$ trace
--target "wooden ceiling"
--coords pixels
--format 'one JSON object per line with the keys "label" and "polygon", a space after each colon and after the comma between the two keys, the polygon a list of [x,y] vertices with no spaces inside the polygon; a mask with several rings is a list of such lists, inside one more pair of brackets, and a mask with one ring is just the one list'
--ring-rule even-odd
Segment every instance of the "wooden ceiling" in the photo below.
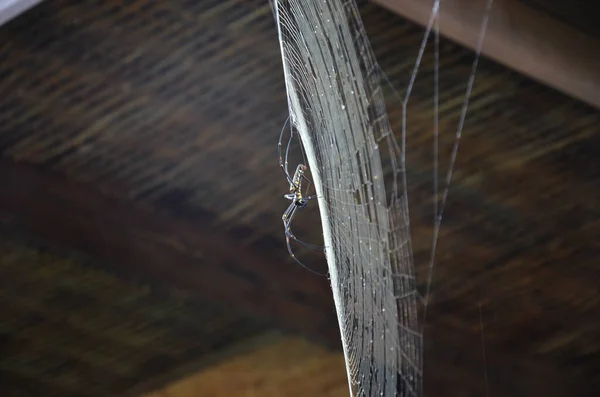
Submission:
{"label": "wooden ceiling", "polygon": [[[268,2],[259,0],[149,2],[47,0],[0,28],[0,326],[0,390],[7,396],[71,396],[139,395],[202,368],[246,365],[249,371],[261,354],[243,364],[236,346],[252,351],[256,337],[278,331],[294,333],[324,347],[339,358],[339,336],[328,280],[309,273],[288,258],[280,222],[286,183],[277,166],[276,145],[287,107],[275,28]],[[427,396],[483,396],[486,370],[491,396],[586,396],[600,390],[600,278],[599,211],[596,205],[600,192],[599,111],[486,59],[481,60],[442,229],[426,335],[425,382]],[[423,276],[430,252],[431,227],[433,51],[429,47],[408,108],[408,179],[416,266]],[[376,55],[395,87],[403,93],[424,29],[372,4],[361,3],[361,12]],[[474,54],[443,39],[441,47],[441,173],[445,170]],[[295,233],[306,241],[318,241],[321,234],[317,212],[313,207],[295,221]],[[298,256],[316,270],[325,270],[323,254],[297,249]],[[390,118],[399,132],[400,103],[387,87]],[[290,378],[289,387],[303,388],[300,378]],[[487,359],[482,358],[482,325]],[[280,339],[265,344],[277,350]],[[201,388],[197,395],[214,395]]]}

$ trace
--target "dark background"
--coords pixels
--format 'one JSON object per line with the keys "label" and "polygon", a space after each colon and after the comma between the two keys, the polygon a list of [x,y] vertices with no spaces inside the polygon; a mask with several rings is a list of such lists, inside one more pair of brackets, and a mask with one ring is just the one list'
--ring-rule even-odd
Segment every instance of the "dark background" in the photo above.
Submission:
{"label": "dark background", "polygon": [[[289,188],[277,165],[277,137],[288,112],[276,32],[269,4],[265,0],[194,1],[90,1],[48,0],[0,28],[0,391],[3,396],[84,396],[135,395],[161,387],[175,379],[233,360],[243,351],[306,343],[324,354],[342,354],[328,279],[307,272],[288,258],[280,217],[287,204],[281,195]],[[442,228],[425,339],[425,389],[429,396],[483,396],[487,371],[490,396],[584,396],[600,390],[600,290],[598,197],[600,170],[599,111],[482,58],[478,73]],[[432,223],[432,134],[433,48],[428,48],[408,111],[408,178],[416,267],[422,279],[429,259]],[[423,35],[423,29],[375,5],[361,2],[361,12],[378,61],[402,95]],[[442,39],[441,48],[441,173],[445,172],[474,53]],[[326,389],[310,389],[335,370],[335,384],[345,383],[343,366],[339,363],[284,384],[278,395],[328,395]],[[318,242],[321,233],[316,208],[308,209],[294,220],[295,234],[307,242]],[[323,254],[295,248],[297,255],[314,269],[326,270]],[[592,34],[585,19],[560,12],[558,1],[542,6]],[[400,103],[386,86],[390,118],[399,133]],[[238,373],[253,371],[261,362],[246,360]],[[200,386],[195,395],[215,395]],[[487,361],[482,358],[482,324]],[[278,384],[276,372],[264,382]],[[230,378],[221,385],[223,391],[234,381]]]}

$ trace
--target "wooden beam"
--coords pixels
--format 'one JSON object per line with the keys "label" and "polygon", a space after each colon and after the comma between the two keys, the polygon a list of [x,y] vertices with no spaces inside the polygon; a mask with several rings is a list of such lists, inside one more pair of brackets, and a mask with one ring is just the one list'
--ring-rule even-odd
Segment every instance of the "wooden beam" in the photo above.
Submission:
{"label": "wooden beam", "polygon": [[[240,395],[244,393],[261,396],[348,396],[348,383],[344,366],[344,358],[342,352],[333,352],[301,339],[284,336],[271,335],[271,340],[261,345],[254,344],[252,348],[189,377],[177,381],[142,397],[178,396],[183,397],[197,396],[200,389],[207,395],[226,396]],[[488,372],[490,390],[486,390],[485,367],[475,342],[470,350],[465,344],[454,348],[453,354],[448,354],[443,347],[440,351],[444,354],[429,355],[426,360],[424,387],[426,396],[484,396],[488,394],[498,397],[509,397],[587,395],[579,379],[572,379],[566,374],[538,362],[515,360],[504,360],[499,363],[496,355],[490,357]],[[465,366],[464,353],[472,357]]]}
{"label": "wooden beam", "polygon": [[[600,40],[585,34],[576,29],[516,0],[494,0],[482,53],[488,57],[504,65],[600,109]],[[464,0],[442,0],[440,11],[440,32],[445,36],[471,49],[475,49],[484,12],[484,1]],[[431,12],[434,0],[371,0],[421,25],[426,25]]]}
{"label": "wooden beam", "polygon": [[[138,204],[132,205],[104,196],[90,186],[26,166],[0,162],[0,220],[26,226],[29,230],[51,241],[85,251],[111,265],[114,270],[164,283],[193,293],[205,299],[216,299],[224,305],[271,319],[280,325],[307,335],[314,339],[339,348],[339,332],[328,282],[305,271],[280,263],[265,252],[258,253],[238,244],[227,235],[214,229],[208,224],[194,223]],[[432,317],[443,321],[430,323],[426,335],[425,367],[431,395],[452,388],[453,383],[459,382],[467,388],[483,387],[482,363],[475,337],[463,325],[453,326],[435,313],[432,307]],[[490,385],[498,395],[515,396],[539,395],[561,396],[570,391],[579,396],[586,395],[579,389],[587,386],[576,371],[557,368],[551,363],[531,360],[503,346],[490,343],[488,347]]]}
{"label": "wooden beam", "polygon": [[257,252],[239,244],[227,235],[211,227],[209,223],[192,222],[140,205],[127,204],[104,196],[92,187],[26,166],[9,163],[0,163],[0,219],[20,225],[49,241],[86,252],[110,265],[117,271],[175,287],[270,320],[286,328],[303,333],[334,346],[341,345],[335,312],[328,281],[293,266],[287,266],[265,252]]}
{"label": "wooden beam", "polygon": [[597,2],[592,2],[588,0],[572,0],[568,1],[560,0],[520,0],[524,3],[547,13],[553,17],[573,26],[585,33],[600,38],[600,28],[597,24],[597,16],[600,9],[600,4]]}

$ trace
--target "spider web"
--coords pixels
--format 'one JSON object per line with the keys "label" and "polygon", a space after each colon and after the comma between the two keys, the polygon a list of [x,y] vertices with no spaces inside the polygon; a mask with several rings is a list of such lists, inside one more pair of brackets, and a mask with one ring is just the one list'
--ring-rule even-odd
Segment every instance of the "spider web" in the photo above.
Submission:
{"label": "spider web", "polygon": [[[275,2],[275,11],[279,33],[291,123],[300,136],[308,161],[318,198],[331,284],[338,317],[348,376],[351,396],[420,396],[422,391],[422,363],[423,341],[418,312],[419,297],[412,256],[405,163],[406,129],[406,106],[427,41],[439,11],[439,0],[433,7],[429,23],[403,103],[402,143],[398,145],[391,129],[380,84],[382,74],[373,54],[354,0],[280,0]],[[435,207],[434,235],[427,289],[428,294],[432,275],[437,234],[447,194],[447,187]],[[450,182],[468,102],[464,102],[445,186]],[[478,54],[467,87],[467,99],[472,88]],[[437,138],[437,79],[434,106]],[[437,197],[437,157],[434,178]]]}

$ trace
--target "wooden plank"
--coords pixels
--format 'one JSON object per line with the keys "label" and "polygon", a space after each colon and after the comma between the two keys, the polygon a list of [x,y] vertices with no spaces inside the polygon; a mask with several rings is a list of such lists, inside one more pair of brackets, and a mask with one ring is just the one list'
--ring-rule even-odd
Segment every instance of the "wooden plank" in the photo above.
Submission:
{"label": "wooden plank", "polygon": [[[228,236],[211,228],[208,224],[194,223],[139,205],[131,205],[104,196],[89,186],[29,167],[5,162],[0,164],[0,220],[24,225],[34,232],[49,240],[85,251],[113,265],[113,270],[147,278],[186,290],[228,306],[271,319],[286,328],[304,333],[314,339],[339,348],[338,327],[327,280],[302,270],[278,263],[265,252],[259,253],[237,244]],[[476,337],[462,324],[455,324],[441,316],[432,307],[431,318],[440,320],[429,324],[426,336],[425,367],[431,392],[442,393],[458,380],[463,387],[477,389],[483,385],[482,364]],[[497,395],[516,396],[538,395],[559,396],[573,390],[573,395],[585,395],[584,388],[590,384],[582,380],[578,370],[558,368],[551,362],[534,360],[504,345],[490,342],[488,347],[490,382]]]}
{"label": "wooden plank", "polygon": [[191,222],[139,205],[126,204],[104,196],[89,186],[21,165],[2,163],[0,169],[0,219],[22,225],[47,240],[86,252],[113,266],[116,271],[162,283],[214,300],[225,306],[231,305],[249,313],[275,321],[280,326],[309,335],[330,345],[339,346],[340,340],[333,302],[327,279],[316,277],[302,269],[284,265],[265,252],[259,253],[238,244],[228,236],[214,229],[207,223]]}
{"label": "wooden plank", "polygon": [[211,396],[263,396],[267,397],[286,396],[333,396],[348,397],[348,385],[343,355],[339,352],[330,351],[301,339],[283,337],[279,335],[248,352],[239,355],[199,373],[171,384],[160,390],[144,395],[144,397],[188,397],[204,395]]}
{"label": "wooden plank", "polygon": [[[576,29],[516,0],[494,0],[482,52],[486,56],[504,65],[600,109],[600,40],[585,34]],[[444,36],[474,50],[478,39],[481,23],[484,13],[484,1],[464,0],[443,0],[440,6],[440,31]],[[421,25],[427,25],[434,0],[372,0],[375,2]]]}
{"label": "wooden plank", "polygon": [[[276,263],[267,253],[258,253],[238,245],[227,236],[205,225],[190,222],[138,205],[134,206],[105,197],[91,187],[25,166],[2,162],[0,166],[0,220],[23,224],[36,233],[52,241],[85,251],[113,264],[115,270],[153,279],[242,310],[270,318],[283,327],[301,332],[314,339],[339,348],[338,328],[327,281],[304,271]],[[440,321],[430,325],[426,334],[425,368],[430,395],[441,394],[459,380],[462,390],[483,391],[482,361],[476,339],[463,325],[451,326],[448,322]],[[576,371],[558,368],[549,362],[535,361],[503,345],[487,345],[491,387],[498,395],[515,396],[539,395],[558,396],[587,386]],[[335,376],[341,382],[339,390],[346,390],[345,373],[342,367]],[[342,358],[341,354],[322,351],[324,355],[339,363]],[[572,395],[585,395],[581,389]],[[281,357],[289,353],[283,352],[276,354]],[[298,351],[311,350],[303,347]]]}
{"label": "wooden plank", "polygon": [[[220,396],[316,396],[345,397],[349,395],[343,353],[328,350],[302,339],[282,336],[277,336],[263,344],[204,370],[196,374],[173,383],[142,397],[189,397],[201,395]],[[489,368],[485,368],[481,356],[467,363],[461,355],[448,354],[451,349],[441,348],[439,354],[427,361],[425,375],[425,396],[484,396],[488,394],[500,397],[537,396],[591,395],[571,381],[566,374],[562,374],[555,368],[528,360],[523,362],[500,360],[495,356],[490,356]],[[486,394],[484,371],[489,375],[489,389]],[[467,351],[467,356],[474,356]]]}
{"label": "wooden plank", "polygon": [[584,32],[600,38],[600,28],[597,23],[597,16],[600,9],[600,4],[597,2],[592,2],[588,0],[573,0],[569,1],[559,0],[521,0],[523,3],[528,4],[535,8],[542,10],[555,18],[573,26]]}

